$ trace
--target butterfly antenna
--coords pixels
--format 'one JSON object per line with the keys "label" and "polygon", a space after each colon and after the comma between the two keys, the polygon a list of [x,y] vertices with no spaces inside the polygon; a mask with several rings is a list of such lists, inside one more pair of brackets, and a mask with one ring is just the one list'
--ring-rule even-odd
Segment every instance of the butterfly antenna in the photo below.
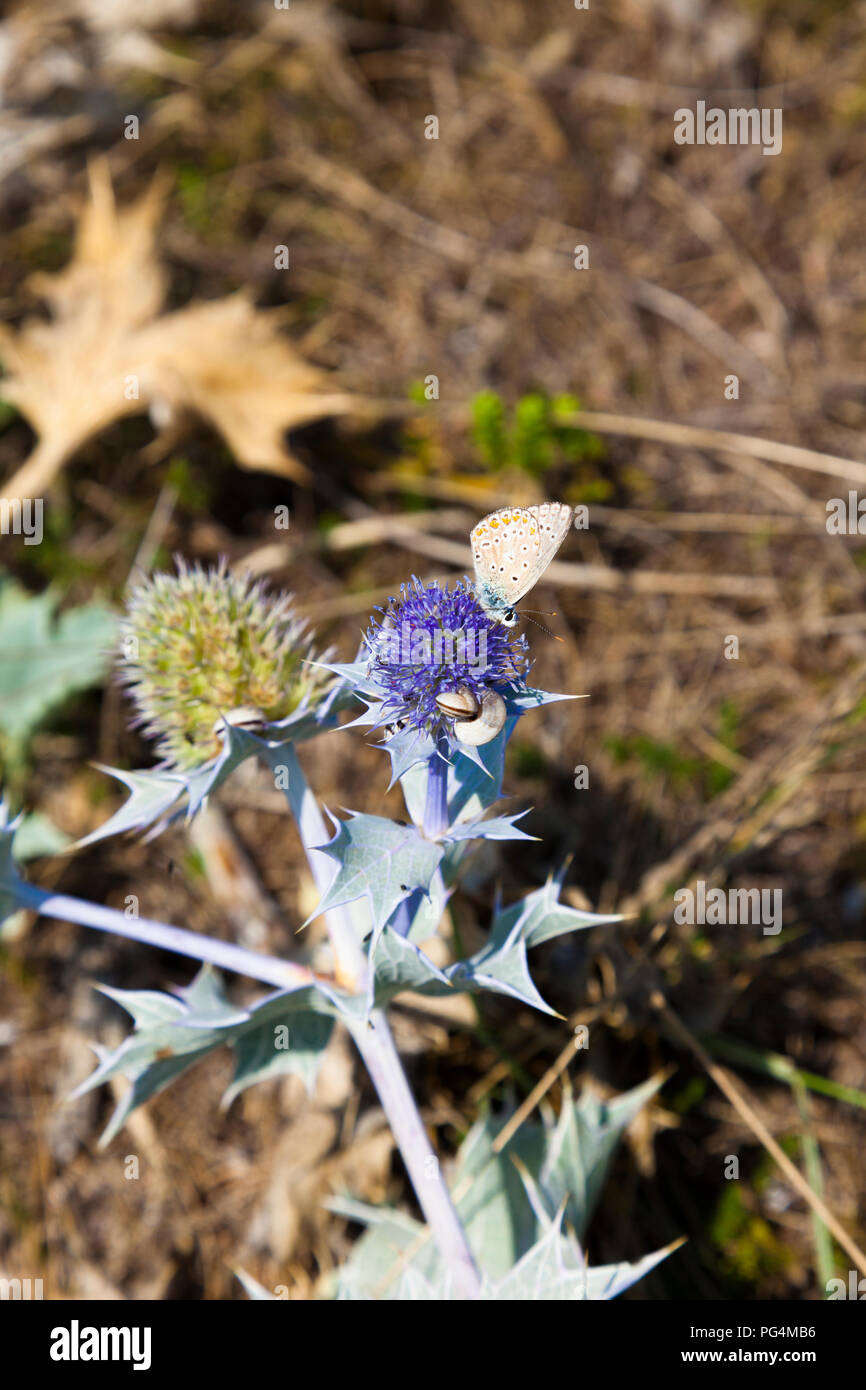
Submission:
{"label": "butterfly antenna", "polygon": [[555,640],[560,642],[564,642],[563,638],[555,634],[547,627],[539,623],[525,611],[521,611],[521,616],[525,617],[537,627]]}

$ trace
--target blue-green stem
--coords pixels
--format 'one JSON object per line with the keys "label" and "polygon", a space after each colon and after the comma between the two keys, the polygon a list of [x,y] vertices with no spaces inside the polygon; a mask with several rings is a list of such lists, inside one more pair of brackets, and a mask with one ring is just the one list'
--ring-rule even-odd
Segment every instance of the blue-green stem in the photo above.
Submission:
{"label": "blue-green stem", "polygon": [[431,839],[438,838],[448,827],[449,822],[447,801],[448,747],[447,739],[439,738],[436,751],[430,756],[427,767],[427,783],[423,825],[424,835]]}
{"label": "blue-green stem", "polygon": [[[455,1291],[464,1299],[476,1299],[480,1292],[479,1274],[464,1231],[408,1083],[385,1013],[373,1008],[366,1022],[346,1023],[374,1085],[423,1212],[446,1269],[452,1273]],[[296,819],[314,879],[322,895],[329,888],[337,869],[329,858],[315,851],[333,837],[327,830],[317,802],[306,781],[292,745],[283,745],[268,749],[268,762],[278,777]],[[369,966],[357,928],[347,910],[338,908],[325,914],[336,963],[335,977],[342,986],[353,980],[358,993],[367,991]]]}
{"label": "blue-green stem", "polygon": [[121,936],[176,953],[285,989],[314,982],[314,975],[305,967],[288,961],[258,953],[181,928],[147,918],[130,918],[124,913],[67,895],[48,892],[18,879],[12,889],[17,905],[34,911],[44,916],[74,923]]}

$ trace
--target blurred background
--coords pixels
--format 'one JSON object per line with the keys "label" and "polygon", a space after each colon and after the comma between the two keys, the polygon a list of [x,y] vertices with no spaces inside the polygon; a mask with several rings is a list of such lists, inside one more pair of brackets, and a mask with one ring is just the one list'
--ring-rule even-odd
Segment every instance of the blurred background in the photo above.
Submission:
{"label": "blurred background", "polygon": [[[529,627],[538,686],[591,696],[524,721],[511,748],[507,785],[541,839],[485,861],[506,900],[537,885],[570,855],[565,901],[630,915],[626,923],[539,949],[535,968],[546,999],[592,1037],[567,1072],[607,1096],[664,1071],[666,1084],[627,1136],[588,1236],[594,1264],[635,1258],[683,1234],[688,1244],[625,1297],[659,1299],[813,1299],[853,1265],[759,1141],[763,1125],[855,1239],[864,1242],[866,1143],[864,683],[863,539],[827,531],[827,500],[866,491],[861,453],[866,413],[866,5],[856,0],[613,0],[578,11],[563,0],[372,0],[359,4],[49,1],[5,7],[0,30],[0,497],[44,500],[41,544],[0,534],[0,754],[8,799],[30,814],[26,853],[36,882],[122,909],[134,894],[143,914],[283,953],[315,953],[317,928],[286,941],[316,901],[277,793],[257,774],[235,780],[191,835],[173,830],[147,846],[118,838],[66,859],[55,851],[98,826],[119,803],[118,786],[91,764],[142,767],[151,759],[103,656],[109,622],[133,572],[224,556],[296,595],[320,642],[351,660],[371,609],[410,576],[462,576],[473,522],[498,505],[560,499],[590,510],[535,595],[560,643]],[[44,1277],[46,1298],[239,1298],[234,1263],[298,1299],[314,1298],[358,1232],[321,1205],[334,1189],[415,1207],[376,1101],[345,1040],[335,1041],[311,1101],[296,1078],[255,1087],[220,1112],[232,1058],[213,1056],[139,1113],[104,1152],[96,1144],[113,1102],[107,1091],[62,1103],[94,1065],[88,1039],[117,1043],[127,1024],[92,984],[158,989],[190,978],[176,958],[19,915],[0,937],[0,1268]],[[563,1053],[568,1026],[489,996],[475,1009],[396,1006],[395,1031],[426,1121],[446,1157],[483,1107],[523,1098]],[[351,733],[301,751],[317,792],[330,805],[400,814],[380,753]],[[783,930],[676,924],[673,892],[695,884],[783,890]],[[675,143],[675,112],[697,104],[783,110],[783,150]],[[479,872],[453,908],[465,950],[484,938],[492,902]],[[20,651],[35,631],[73,661],[47,685],[21,674]],[[740,1105],[716,1086],[718,1064],[732,1077]],[[124,1179],[126,1154],[140,1155],[144,1180]],[[563,1079],[553,1071],[546,1102],[557,1108]],[[725,1180],[727,1156],[739,1157],[740,1181]]]}

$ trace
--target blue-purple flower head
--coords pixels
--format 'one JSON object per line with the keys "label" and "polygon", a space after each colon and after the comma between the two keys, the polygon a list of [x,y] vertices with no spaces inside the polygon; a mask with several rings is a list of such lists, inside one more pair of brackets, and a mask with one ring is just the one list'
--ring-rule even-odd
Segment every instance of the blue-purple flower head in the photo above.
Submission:
{"label": "blue-purple flower head", "polygon": [[443,725],[443,714],[436,697],[459,688],[468,688],[479,704],[486,691],[504,686],[521,688],[530,663],[525,636],[516,636],[484,612],[469,581],[459,581],[451,590],[436,583],[425,585],[414,576],[412,582],[401,586],[400,599],[391,599],[365,633],[368,677],[381,694],[380,716],[383,723],[399,723],[432,734]]}

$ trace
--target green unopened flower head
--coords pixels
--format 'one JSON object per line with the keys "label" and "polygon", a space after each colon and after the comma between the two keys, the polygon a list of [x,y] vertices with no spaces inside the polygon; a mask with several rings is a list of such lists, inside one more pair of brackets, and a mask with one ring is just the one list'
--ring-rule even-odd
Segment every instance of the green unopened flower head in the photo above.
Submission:
{"label": "green unopened flower head", "polygon": [[287,718],[304,701],[313,702],[323,695],[333,677],[316,665],[305,623],[295,615],[289,595],[268,595],[258,581],[229,571],[224,561],[208,570],[177,560],[177,574],[161,573],[142,581],[131,591],[121,628],[121,675],[138,709],[134,724],[155,740],[157,749],[167,765],[188,771],[217,756],[222,746],[219,719],[242,707],[255,707],[271,723]]}

